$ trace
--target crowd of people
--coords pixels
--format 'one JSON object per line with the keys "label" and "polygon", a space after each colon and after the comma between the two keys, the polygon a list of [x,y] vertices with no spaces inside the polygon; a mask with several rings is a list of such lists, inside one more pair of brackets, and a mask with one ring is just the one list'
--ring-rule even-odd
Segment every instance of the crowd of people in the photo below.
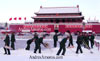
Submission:
{"label": "crowd of people", "polygon": [[[83,47],[89,49],[93,48],[94,44],[94,41],[95,37],[93,33],[89,33],[79,32],[77,34],[77,40],[76,41],[77,45],[76,54],[78,54],[80,50],[81,53],[83,53],[83,51],[81,47],[81,46],[85,46]],[[50,43],[44,43],[43,41],[47,35],[48,37],[49,35],[50,34],[45,34],[40,37],[39,37],[37,33],[35,31],[34,37],[31,39],[27,40],[26,45],[27,45],[25,49],[28,50],[30,50],[30,45],[33,41],[35,44],[34,53],[38,52],[37,51],[38,49],[40,54],[41,52],[41,44],[43,44],[47,49],[49,44]],[[66,49],[66,44],[68,40],[69,42],[69,43],[67,47],[68,48],[74,48],[73,39],[73,38],[70,31],[65,31],[67,32],[67,36],[62,39],[59,43],[60,47],[56,55],[59,55],[63,49],[62,55],[65,55]],[[9,49],[10,45],[10,41],[11,43],[11,49],[15,50],[15,47],[14,42],[16,41],[14,33],[12,33],[11,38],[11,42],[8,34],[7,32],[6,35],[6,36],[4,40],[5,44],[4,49],[5,53],[3,54],[7,54],[10,55],[11,54],[10,51],[10,47]],[[55,33],[53,37],[53,42],[54,44],[53,45],[55,49],[57,47],[58,39],[59,41],[59,36],[62,36],[66,34],[64,34],[55,32]],[[89,45],[89,41],[90,43],[92,45]]]}

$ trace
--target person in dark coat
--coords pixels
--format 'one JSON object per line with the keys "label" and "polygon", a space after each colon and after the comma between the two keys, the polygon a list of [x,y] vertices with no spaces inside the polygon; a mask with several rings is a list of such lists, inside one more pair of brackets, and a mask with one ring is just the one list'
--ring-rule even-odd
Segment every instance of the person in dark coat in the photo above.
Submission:
{"label": "person in dark coat", "polygon": [[[9,47],[10,43],[10,41],[8,33],[6,33],[6,38],[4,39],[5,45],[5,46]],[[4,48],[5,53],[3,54],[7,54],[10,55],[11,53],[10,54],[10,49],[5,47]]]}
{"label": "person in dark coat", "polygon": [[38,40],[38,36],[36,32],[34,35],[34,38],[30,39],[27,41],[27,45],[26,50],[30,50],[30,45],[33,41]]}
{"label": "person in dark coat", "polygon": [[14,51],[15,50],[15,46],[14,42],[16,41],[14,33],[12,33],[11,38],[11,47]]}
{"label": "person in dark coat", "polygon": [[37,40],[38,40],[38,34],[36,32],[34,35],[34,41]]}
{"label": "person in dark coat", "polygon": [[[84,48],[86,48],[86,45],[85,44],[87,43],[85,42],[85,32],[82,32],[82,36],[83,36],[83,42],[82,42],[82,46],[84,46]],[[85,43],[85,44],[84,44]]]}
{"label": "person in dark coat", "polygon": [[70,46],[74,47],[73,44],[73,38],[70,32],[71,31],[68,31],[69,35],[69,40],[68,49]]}
{"label": "person in dark coat", "polygon": [[94,34],[90,34],[89,38],[91,46],[91,48],[93,48],[94,42],[95,37]]}
{"label": "person in dark coat", "polygon": [[81,46],[83,39],[82,33],[80,32],[77,38],[76,44],[77,42],[77,48],[76,53],[78,54],[79,49],[82,54],[83,52]]}
{"label": "person in dark coat", "polygon": [[54,47],[57,47],[58,36],[56,32],[55,31],[55,35],[53,37],[54,43]]}
{"label": "person in dark coat", "polygon": [[33,39],[29,39],[27,42],[27,45],[26,50],[30,50],[30,44],[33,42],[34,38],[31,38]]}
{"label": "person in dark coat", "polygon": [[63,38],[61,42],[60,43],[60,48],[57,53],[58,56],[63,49],[62,55],[65,55],[66,49],[65,45],[66,47],[65,43],[66,45],[67,40],[69,37],[70,36]]}
{"label": "person in dark coat", "polygon": [[88,33],[85,33],[84,40],[84,42],[87,48],[88,47],[89,49],[89,38]]}
{"label": "person in dark coat", "polygon": [[43,39],[46,37],[44,36],[39,38],[37,39],[39,40],[35,40],[35,46],[34,53],[38,52],[37,51],[38,49],[40,54],[41,52],[41,46],[39,45],[43,44],[44,46]]}

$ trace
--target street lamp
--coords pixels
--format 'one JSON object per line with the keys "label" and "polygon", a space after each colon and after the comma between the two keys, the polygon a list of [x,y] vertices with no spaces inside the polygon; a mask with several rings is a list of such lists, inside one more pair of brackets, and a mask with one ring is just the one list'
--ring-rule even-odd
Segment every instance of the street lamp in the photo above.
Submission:
{"label": "street lamp", "polygon": [[83,31],[85,28],[85,24],[86,26],[85,22],[82,22],[82,26],[83,24],[82,29]]}

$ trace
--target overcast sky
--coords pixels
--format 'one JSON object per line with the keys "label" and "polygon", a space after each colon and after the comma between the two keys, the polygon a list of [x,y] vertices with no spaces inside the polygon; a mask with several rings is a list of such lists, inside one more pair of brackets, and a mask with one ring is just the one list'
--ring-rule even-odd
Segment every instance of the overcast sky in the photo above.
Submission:
{"label": "overcast sky", "polygon": [[40,11],[39,10],[40,6],[42,5],[44,7],[62,7],[71,6],[75,6],[79,5],[80,9],[81,13],[82,11],[83,16],[85,16],[85,20],[88,20],[89,16],[92,20],[96,17],[96,19],[100,20],[100,0],[0,0],[0,22],[7,22],[11,23],[12,22],[20,23],[25,21],[24,20],[20,21],[16,20],[18,21],[13,21],[15,20],[9,22],[9,20],[10,17],[14,18],[15,17],[23,17],[21,18],[26,17],[28,22],[29,21],[32,20],[30,21],[34,20],[30,18],[33,16],[34,16],[34,12]]}

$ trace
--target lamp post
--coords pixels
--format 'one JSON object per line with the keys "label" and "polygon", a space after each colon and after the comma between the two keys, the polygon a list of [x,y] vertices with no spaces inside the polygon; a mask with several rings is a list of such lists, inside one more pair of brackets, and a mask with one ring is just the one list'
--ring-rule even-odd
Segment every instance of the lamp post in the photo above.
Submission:
{"label": "lamp post", "polygon": [[82,26],[83,24],[82,29],[83,31],[85,28],[85,24],[86,26],[85,22],[82,22]]}
{"label": "lamp post", "polygon": [[6,21],[5,25],[5,29],[8,30],[8,23]]}

